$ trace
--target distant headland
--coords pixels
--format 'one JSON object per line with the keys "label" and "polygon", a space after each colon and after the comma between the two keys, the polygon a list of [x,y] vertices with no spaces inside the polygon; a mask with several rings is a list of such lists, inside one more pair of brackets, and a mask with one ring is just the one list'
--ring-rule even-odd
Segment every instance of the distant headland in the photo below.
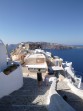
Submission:
{"label": "distant headland", "polygon": [[65,45],[56,43],[44,42],[23,42],[16,44],[12,44],[8,45],[8,49],[10,53],[11,51],[12,50],[21,45],[25,45],[24,46],[26,45],[27,47],[27,49],[33,50],[38,48],[45,49],[49,49],[62,50],[74,49],[83,48],[83,45]]}

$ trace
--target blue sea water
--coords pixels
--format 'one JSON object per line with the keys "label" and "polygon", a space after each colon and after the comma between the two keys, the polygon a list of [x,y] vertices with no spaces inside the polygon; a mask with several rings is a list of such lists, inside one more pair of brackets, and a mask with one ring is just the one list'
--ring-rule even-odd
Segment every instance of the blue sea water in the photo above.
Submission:
{"label": "blue sea water", "polygon": [[45,50],[50,52],[55,56],[60,56],[58,57],[63,58],[64,61],[67,61],[72,62],[72,65],[75,71],[82,72],[80,73],[79,73],[82,77],[83,80],[83,49],[75,49],[61,50],[47,49]]}

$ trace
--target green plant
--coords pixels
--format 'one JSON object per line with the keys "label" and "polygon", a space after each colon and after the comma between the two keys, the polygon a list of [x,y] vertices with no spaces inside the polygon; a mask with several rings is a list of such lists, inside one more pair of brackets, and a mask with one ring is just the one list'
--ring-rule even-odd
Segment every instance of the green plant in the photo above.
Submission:
{"label": "green plant", "polygon": [[10,66],[5,69],[4,69],[3,73],[7,75],[9,75],[13,70],[14,72],[15,68],[16,70],[19,65],[14,64]]}

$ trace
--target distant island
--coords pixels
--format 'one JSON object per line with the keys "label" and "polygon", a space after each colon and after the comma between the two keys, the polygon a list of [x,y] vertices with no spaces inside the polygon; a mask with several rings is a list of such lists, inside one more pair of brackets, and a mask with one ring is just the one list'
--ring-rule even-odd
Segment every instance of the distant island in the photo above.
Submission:
{"label": "distant island", "polygon": [[66,49],[72,49],[74,47],[71,46],[59,44],[55,43],[43,42],[28,42],[30,47],[30,49],[42,48],[43,49],[55,49],[60,50],[63,49],[61,50]]}
{"label": "distant island", "polygon": [[45,49],[49,49],[62,50],[74,49],[83,48],[83,45],[65,45],[56,43],[42,42],[20,42],[22,43],[15,44],[11,44],[7,46],[10,53],[12,50],[13,50],[17,47],[21,45],[26,45],[27,47],[27,49],[33,50],[38,48]]}

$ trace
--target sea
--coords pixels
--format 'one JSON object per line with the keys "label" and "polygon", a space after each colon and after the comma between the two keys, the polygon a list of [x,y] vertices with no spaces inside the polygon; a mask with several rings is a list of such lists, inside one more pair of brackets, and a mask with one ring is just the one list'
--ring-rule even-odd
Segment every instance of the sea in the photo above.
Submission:
{"label": "sea", "polygon": [[47,51],[51,52],[53,56],[58,56],[63,59],[63,61],[73,62],[72,63],[72,65],[74,69],[76,72],[76,74],[79,73],[77,74],[82,76],[82,82],[83,80],[83,49],[79,48],[81,49],[69,49],[61,50],[49,49],[45,49],[45,51]]}

